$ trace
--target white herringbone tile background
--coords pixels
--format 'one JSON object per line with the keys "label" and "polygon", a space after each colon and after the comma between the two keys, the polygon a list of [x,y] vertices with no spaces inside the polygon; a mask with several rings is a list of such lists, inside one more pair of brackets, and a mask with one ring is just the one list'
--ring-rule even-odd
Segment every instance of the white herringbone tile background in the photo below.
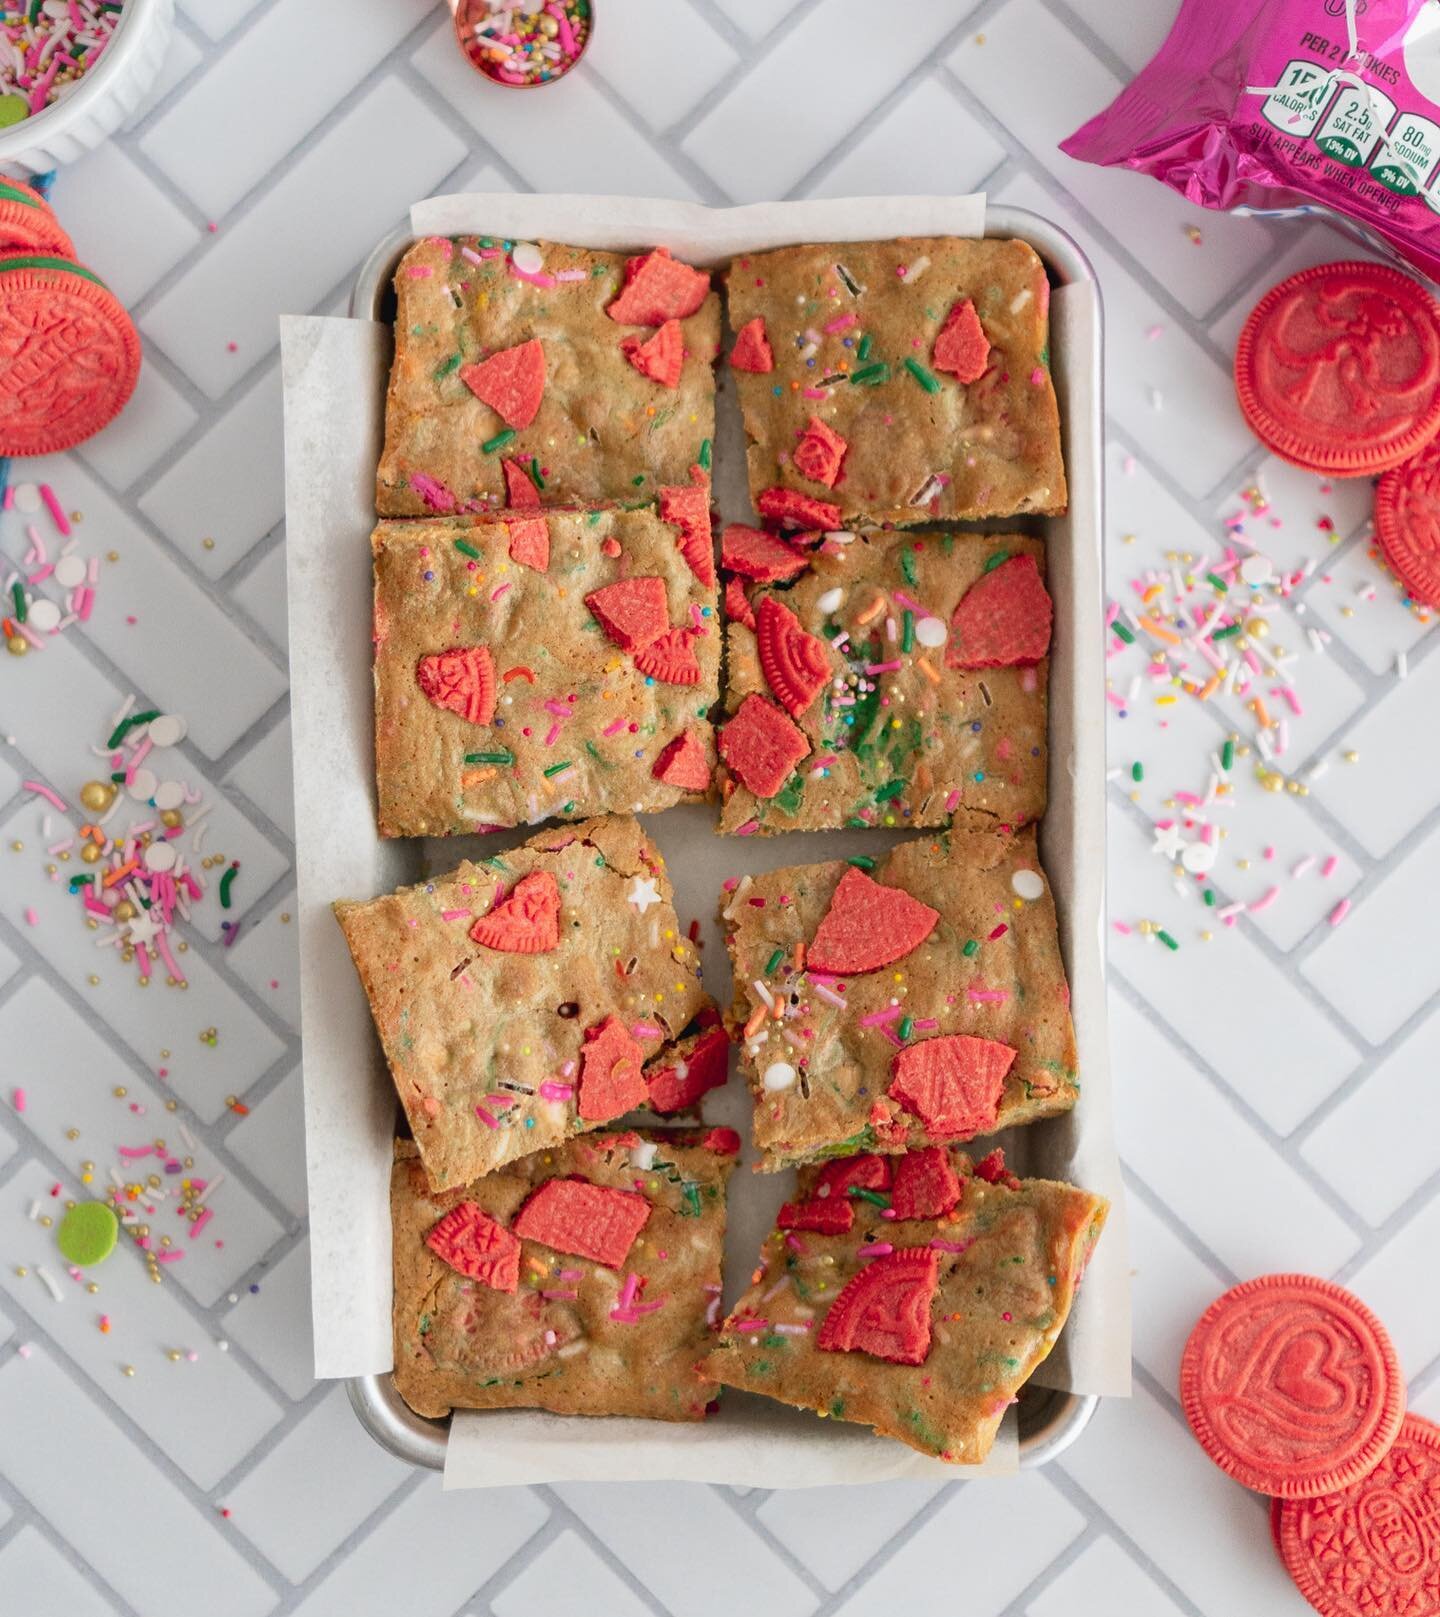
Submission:
{"label": "white herringbone tile background", "polygon": [[[1275,1267],[1330,1273],[1358,1289],[1390,1322],[1419,1410],[1440,1417],[1440,1316],[1430,1295],[1440,1223],[1434,1040],[1440,1028],[1440,782],[1433,741],[1440,655],[1366,554],[1367,488],[1321,486],[1267,460],[1234,412],[1227,369],[1236,329],[1255,296],[1284,271],[1354,250],[1330,229],[1201,216],[1152,183],[1071,163],[1055,143],[1107,100],[1160,42],[1175,0],[604,0],[591,58],[566,86],[537,97],[488,91],[457,59],[445,9],[426,0],[185,0],[159,98],[137,125],[58,178],[55,201],[79,248],[136,312],[148,361],[138,396],[120,423],[45,473],[111,564],[88,629],[0,669],[0,1423],[0,1612],[6,1617],[278,1617],[696,1615],[744,1606],[777,1617],[896,1609],[915,1617],[1197,1617],[1304,1612],[1272,1556],[1262,1502],[1225,1482],[1192,1444],[1175,1403],[1177,1355],[1193,1316],[1230,1281]],[[1280,562],[1320,561],[1283,620],[1304,677],[1290,758],[1316,767],[1309,797],[1272,796],[1245,779],[1215,883],[1225,900],[1249,900],[1303,856],[1337,860],[1330,879],[1287,882],[1282,900],[1201,942],[1202,918],[1148,851],[1149,827],[1176,786],[1204,788],[1206,755],[1245,714],[1137,698],[1112,716],[1111,914],[1165,925],[1182,947],[1174,954],[1136,932],[1113,936],[1112,1019],[1134,1242],[1137,1382],[1059,1463],[1014,1482],[789,1493],[673,1486],[536,1488],[454,1496],[381,1454],[353,1423],[340,1388],[312,1383],[294,952],[277,326],[280,311],[341,311],[358,260],[418,195],[478,188],[625,191],[723,201],[975,188],[1049,214],[1079,237],[1100,271],[1109,315],[1110,593],[1171,552],[1215,555],[1244,488],[1260,479],[1271,506],[1248,530]],[[36,774],[74,792],[88,741],[128,693],[190,715],[186,770],[218,804],[210,847],[243,862],[242,940],[223,949],[213,908],[189,934],[190,991],[139,990],[115,968],[91,988],[94,951],[35,856],[40,814],[19,780]],[[97,1276],[113,1334],[77,1290],[57,1304],[33,1274],[50,1238],[25,1210],[80,1168],[67,1128],[109,1139],[117,1083],[154,1114],[171,1095],[225,1184],[224,1241],[154,1288],[128,1245]],[[1118,693],[1142,670],[1138,648],[1113,664]],[[0,550],[16,561],[24,539],[13,515],[0,528]],[[1332,634],[1324,655],[1307,651],[1307,624]],[[1325,921],[1342,894],[1353,906],[1343,927]]]}

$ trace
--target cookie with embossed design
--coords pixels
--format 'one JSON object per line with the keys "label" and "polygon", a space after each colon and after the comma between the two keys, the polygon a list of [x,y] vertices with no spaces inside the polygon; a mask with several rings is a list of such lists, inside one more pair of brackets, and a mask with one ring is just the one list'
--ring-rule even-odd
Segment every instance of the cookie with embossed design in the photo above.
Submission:
{"label": "cookie with embossed design", "polygon": [[1347,1487],[1373,1469],[1393,1444],[1405,1411],[1405,1387],[1394,1351],[1382,1324],[1358,1299],[1334,1283],[1308,1275],[1265,1275],[1234,1287],[1211,1304],[1193,1329],[1181,1361],[1180,1394],[1187,1420],[1206,1453],[1234,1479],[1257,1491],[1286,1499],[1311,1498]]}
{"label": "cookie with embossed design", "polygon": [[1394,1444],[1374,1470],[1346,1489],[1315,1498],[1283,1501],[1276,1512],[1276,1538],[1281,1557],[1302,1595],[1325,1617],[1420,1617],[1440,1610],[1440,1428],[1414,1415],[1406,1415]]}
{"label": "cookie with embossed design", "polygon": [[1386,473],[1378,482],[1375,509],[1376,532],[1384,557],[1411,597],[1422,604],[1440,607],[1440,440],[1432,440],[1412,459]]}
{"label": "cookie with embossed design", "polygon": [[74,246],[43,196],[31,187],[8,176],[0,175],[0,248],[8,252],[41,252],[67,258],[74,258]]}
{"label": "cookie with embossed design", "polygon": [[1440,431],[1440,306],[1416,281],[1396,270],[1362,261],[1308,268],[1271,288],[1250,314],[1237,344],[1234,373],[1240,408],[1255,434],[1282,458],[1303,468],[1336,476],[1370,476],[1407,460]]}
{"label": "cookie with embossed design", "polygon": [[93,272],[66,259],[46,254],[21,254],[0,258],[0,454],[15,456],[41,455],[69,449],[95,434],[119,413],[134,391],[142,357],[138,336],[124,308]]}

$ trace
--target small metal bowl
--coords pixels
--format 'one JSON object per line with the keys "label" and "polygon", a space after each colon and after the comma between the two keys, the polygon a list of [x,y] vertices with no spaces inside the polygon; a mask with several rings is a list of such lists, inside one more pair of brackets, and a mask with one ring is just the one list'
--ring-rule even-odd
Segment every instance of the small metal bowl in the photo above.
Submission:
{"label": "small metal bowl", "polygon": [[[517,83],[504,79],[488,64],[481,61],[471,47],[475,37],[475,22],[489,17],[490,7],[482,0],[450,0],[457,43],[464,59],[486,81],[503,89],[528,90],[548,87],[563,80],[584,57],[594,36],[596,0],[589,0],[588,27],[575,55],[549,77]],[[537,10],[544,10],[543,0],[527,0]],[[522,9],[518,3],[514,9]]]}

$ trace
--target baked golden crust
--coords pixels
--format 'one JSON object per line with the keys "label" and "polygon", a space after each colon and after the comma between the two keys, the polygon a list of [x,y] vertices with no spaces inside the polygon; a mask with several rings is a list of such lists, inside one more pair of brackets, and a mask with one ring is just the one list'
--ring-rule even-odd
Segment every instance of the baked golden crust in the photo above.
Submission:
{"label": "baked golden crust", "polygon": [[[888,1219],[882,1192],[854,1199],[855,1224],[843,1235],[778,1229],[767,1238],[751,1287],[722,1326],[719,1344],[701,1365],[717,1382],[860,1425],[956,1464],[978,1464],[988,1455],[1005,1409],[1052,1347],[1066,1323],[1084,1267],[1109,1211],[1105,1199],[1061,1182],[975,1178],[967,1156],[951,1154],[964,1188],[958,1207],[939,1219]],[[921,1364],[893,1363],[863,1350],[821,1350],[816,1342],[828,1312],[848,1281],[892,1250],[933,1250],[939,1279],[929,1309],[929,1348]],[[813,1192],[817,1169],[800,1173],[800,1198]]]}
{"label": "baked golden crust", "polygon": [[[564,1414],[640,1416],[668,1420],[701,1420],[716,1388],[696,1367],[714,1338],[712,1321],[719,1316],[726,1183],[734,1165],[733,1135],[642,1130],[599,1133],[525,1157],[449,1193],[432,1192],[412,1141],[396,1141],[391,1193],[394,1263],[395,1383],[403,1398],[419,1414],[440,1418],[454,1409],[538,1408]],[[569,1177],[643,1196],[650,1204],[649,1215],[620,1268],[611,1268],[528,1238],[521,1241],[519,1286],[514,1294],[497,1291],[456,1271],[427,1246],[424,1239],[445,1213],[468,1201],[508,1228],[531,1193],[550,1180]],[[623,1306],[627,1285],[637,1306]]]}
{"label": "baked golden crust", "polygon": [[[628,337],[649,338],[652,328],[620,325],[605,312],[623,282],[626,256],[541,242],[544,284],[516,274],[504,245],[484,238],[424,238],[407,251],[396,271],[395,352],[387,396],[385,443],[377,474],[377,511],[383,516],[473,513],[507,505],[505,459],[541,469],[540,502],[561,505],[652,498],[658,486],[683,484],[714,430],[714,374],[720,326],[719,297],[713,293],[682,324],[685,355],[678,388],[667,388],[636,371],[620,345]],[[502,417],[473,393],[461,377],[462,367],[534,339],[545,349],[545,383],[538,412],[527,426],[511,432]]]}
{"label": "baked golden crust", "polygon": [[[707,795],[667,785],[652,773],[658,757],[676,737],[690,730],[708,758],[713,754],[709,713],[718,696],[720,645],[715,585],[701,582],[678,545],[677,530],[650,510],[531,513],[511,521],[466,518],[380,523],[373,534],[376,762],[379,829],[384,836],[433,836],[603,813],[656,811]],[[670,624],[684,628],[700,674],[694,685],[650,678],[596,623],[585,598],[618,580],[643,576],[662,580]],[[425,656],[467,646],[484,646],[491,657],[496,694],[492,720],[481,726],[428,700],[418,681],[417,666]],[[516,523],[545,525],[549,564],[543,572],[511,558]]]}
{"label": "baked golden crust", "polygon": [[[844,543],[828,540],[809,553],[809,565],[788,588],[758,587],[750,597],[752,613],[772,594],[822,646],[832,678],[796,722],[812,748],[784,789],[772,798],[760,798],[737,778],[726,780],[720,830],[762,833],[868,824],[919,828],[947,824],[1009,831],[1041,817],[1046,803],[1048,657],[1034,665],[971,669],[949,666],[946,643],[924,643],[949,624],[962,598],[1001,558],[1031,556],[1044,576],[1045,542],[1017,535],[925,534],[861,531]],[[727,624],[726,711],[732,714],[751,691],[774,697],[759,660],[755,630],[733,620]]]}
{"label": "baked golden crust", "polygon": [[[737,331],[757,316],[763,319],[775,363],[772,372],[735,372],[747,435],[751,498],[771,488],[791,489],[838,505],[842,518],[900,523],[1064,511],[1066,496],[1057,405],[1049,370],[1048,280],[1034,250],[1021,241],[918,238],[889,241],[795,246],[737,257],[725,279],[729,325]],[[971,299],[991,348],[985,373],[969,384],[934,368],[935,339],[956,303]],[[831,488],[800,473],[791,454],[812,415],[840,434],[848,446],[840,476]]]}
{"label": "baked golden crust", "polygon": [[[933,1143],[924,1121],[887,1094],[897,1050],[951,1034],[996,1041],[1015,1049],[991,1132],[1069,1111],[1078,1097],[1076,1045],[1053,900],[1040,866],[1033,827],[1011,837],[959,830],[903,844],[868,873],[878,882],[908,893],[939,913],[926,941],[885,968],[840,978],[795,966],[798,946],[809,947],[849,864],[839,860],[742,877],[722,911],[735,984],[727,1021],[740,1044],[741,1069],[755,1099],[754,1136],[765,1172],[860,1150],[897,1152]],[[785,1068],[767,1084],[766,1073],[777,1062]],[[766,999],[785,1008],[778,1024]]]}
{"label": "baked golden crust", "polygon": [[[334,908],[367,995],[389,1069],[431,1182],[437,1190],[453,1189],[520,1157],[601,1125],[579,1116],[576,1075],[587,1034],[613,1015],[629,1030],[647,1061],[684,1031],[709,1001],[700,986],[698,953],[680,932],[662,856],[633,818],[620,815],[546,831],[519,848],[370,901],[337,903]],[[553,877],[559,893],[558,942],[538,953],[505,952],[472,939],[472,924],[534,871]]]}

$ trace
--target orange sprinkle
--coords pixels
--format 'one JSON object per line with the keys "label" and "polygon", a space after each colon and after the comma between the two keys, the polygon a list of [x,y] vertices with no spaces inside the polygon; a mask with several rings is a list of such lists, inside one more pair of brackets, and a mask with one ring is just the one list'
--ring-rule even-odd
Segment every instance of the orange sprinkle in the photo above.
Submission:
{"label": "orange sprinkle", "polygon": [[461,782],[463,788],[467,788],[495,776],[498,771],[492,766],[486,766],[481,768],[469,769],[462,771]]}
{"label": "orange sprinkle", "polygon": [[872,605],[859,615],[855,621],[857,625],[867,625],[885,611],[887,603],[886,598],[883,594],[877,596]]}
{"label": "orange sprinkle", "polygon": [[924,655],[916,657],[915,661],[924,676],[934,685],[938,685],[940,681],[940,676]]}
{"label": "orange sprinkle", "polygon": [[1199,700],[1208,700],[1219,686],[1223,676],[1217,672],[1212,674],[1203,686],[1196,693]]}
{"label": "orange sprinkle", "polygon": [[803,968],[806,951],[806,942],[802,939],[795,944],[793,952],[793,958],[794,970],[799,973]]}
{"label": "orange sprinkle", "polygon": [[1150,586],[1142,595],[1141,599],[1147,605],[1162,593],[1162,585],[1155,583]]}
{"label": "orange sprinkle", "polygon": [[756,1007],[745,1025],[743,1032],[745,1039],[752,1038],[764,1024],[767,1014],[766,1009],[763,1004]]}
{"label": "orange sprinkle", "polygon": [[1270,728],[1274,723],[1262,698],[1257,697],[1252,701],[1251,706],[1262,728]]}
{"label": "orange sprinkle", "polygon": [[120,882],[129,874],[139,867],[139,859],[132,859],[105,874],[102,881],[103,887],[109,888]]}
{"label": "orange sprinkle", "polygon": [[1182,643],[1182,636],[1166,628],[1149,616],[1140,616],[1137,620],[1146,631],[1156,638],[1166,643],[1178,645]]}

